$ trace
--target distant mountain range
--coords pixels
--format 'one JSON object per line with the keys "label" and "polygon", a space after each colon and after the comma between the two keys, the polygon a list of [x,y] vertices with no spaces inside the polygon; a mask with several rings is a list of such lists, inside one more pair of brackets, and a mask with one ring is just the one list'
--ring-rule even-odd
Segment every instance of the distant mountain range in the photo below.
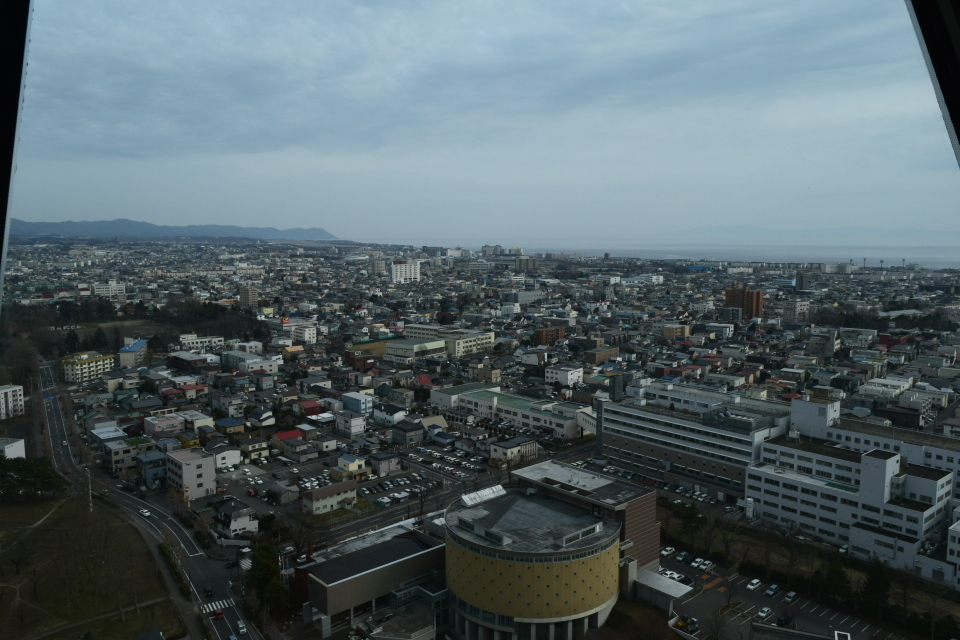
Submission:
{"label": "distant mountain range", "polygon": [[10,228],[11,236],[44,236],[110,238],[114,237],[135,238],[208,237],[246,238],[264,240],[335,240],[338,238],[321,228],[298,228],[282,230],[270,227],[244,227],[229,225],[197,225],[179,226],[157,225],[151,223],[124,219],[100,221],[27,222],[13,217]]}

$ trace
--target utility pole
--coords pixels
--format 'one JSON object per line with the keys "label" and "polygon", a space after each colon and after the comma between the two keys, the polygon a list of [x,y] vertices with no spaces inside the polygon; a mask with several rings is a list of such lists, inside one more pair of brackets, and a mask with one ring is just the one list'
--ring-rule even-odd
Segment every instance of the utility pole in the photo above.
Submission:
{"label": "utility pole", "polygon": [[89,512],[92,513],[92,485],[90,471],[88,462],[85,467],[88,483],[88,502]]}

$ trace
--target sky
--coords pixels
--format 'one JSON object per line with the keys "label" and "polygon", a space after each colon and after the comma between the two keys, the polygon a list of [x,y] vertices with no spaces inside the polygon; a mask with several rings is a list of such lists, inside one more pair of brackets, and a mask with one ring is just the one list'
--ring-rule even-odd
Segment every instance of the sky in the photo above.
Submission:
{"label": "sky", "polygon": [[627,247],[655,241],[705,241],[729,228],[744,242],[769,242],[771,232],[822,228],[824,237],[853,235],[850,229],[956,228],[960,174],[904,0],[565,1],[307,0],[282,2],[222,1],[35,0],[17,168],[12,196],[13,216],[28,221],[132,219],[174,225],[202,223],[279,227],[322,227],[343,240],[477,246],[483,243]]}

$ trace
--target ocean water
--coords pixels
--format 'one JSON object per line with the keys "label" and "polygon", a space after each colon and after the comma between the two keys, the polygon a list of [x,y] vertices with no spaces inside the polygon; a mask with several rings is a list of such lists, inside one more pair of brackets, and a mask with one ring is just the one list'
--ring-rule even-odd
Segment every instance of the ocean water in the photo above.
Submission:
{"label": "ocean water", "polygon": [[886,267],[915,263],[927,268],[940,269],[960,269],[960,246],[879,246],[781,245],[759,244],[746,245],[722,244],[644,244],[631,247],[622,245],[616,248],[535,247],[528,245],[530,251],[576,252],[591,256],[602,256],[606,251],[615,257],[627,257],[657,260],[682,259],[769,262],[800,262],[829,263],[852,262],[862,265],[865,257],[867,267],[878,267],[882,259]]}

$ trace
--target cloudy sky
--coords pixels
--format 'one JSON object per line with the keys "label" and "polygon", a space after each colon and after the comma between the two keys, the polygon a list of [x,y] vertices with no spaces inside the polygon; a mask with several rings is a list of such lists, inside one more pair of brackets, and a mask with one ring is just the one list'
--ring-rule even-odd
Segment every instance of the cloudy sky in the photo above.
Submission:
{"label": "cloudy sky", "polygon": [[960,174],[903,0],[578,1],[242,1],[35,0],[18,171],[13,195],[14,217],[30,221],[130,218],[164,224],[210,223],[281,227],[322,227],[339,237],[358,240],[479,244],[483,242],[598,243],[698,237],[698,229],[729,225],[756,229],[956,226]]}

